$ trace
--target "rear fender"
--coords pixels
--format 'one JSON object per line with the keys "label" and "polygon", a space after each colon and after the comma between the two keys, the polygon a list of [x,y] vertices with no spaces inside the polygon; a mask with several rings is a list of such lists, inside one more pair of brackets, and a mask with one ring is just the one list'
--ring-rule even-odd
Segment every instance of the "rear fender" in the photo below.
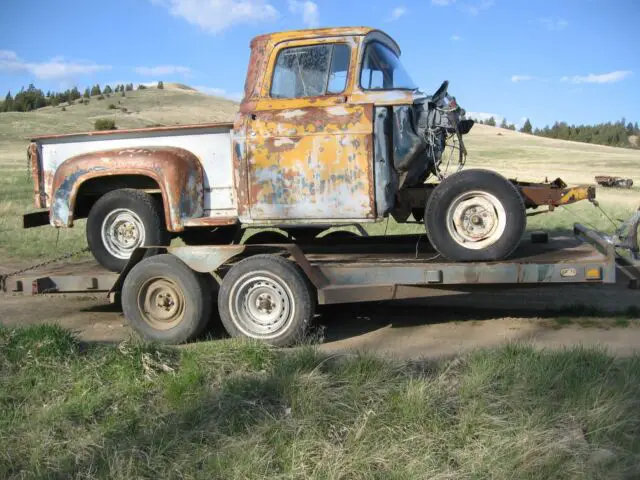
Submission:
{"label": "rear fender", "polygon": [[139,175],[149,177],[158,184],[162,195],[166,223],[168,231],[177,232],[184,230],[184,223],[187,219],[200,217],[204,215],[203,171],[200,161],[194,154],[184,149],[172,147],[146,147],[142,148],[98,151],[72,157],[63,162],[56,170],[53,178],[50,213],[50,223],[57,227],[68,227],[73,225],[73,215],[80,186],[86,181],[98,177],[120,175]]}

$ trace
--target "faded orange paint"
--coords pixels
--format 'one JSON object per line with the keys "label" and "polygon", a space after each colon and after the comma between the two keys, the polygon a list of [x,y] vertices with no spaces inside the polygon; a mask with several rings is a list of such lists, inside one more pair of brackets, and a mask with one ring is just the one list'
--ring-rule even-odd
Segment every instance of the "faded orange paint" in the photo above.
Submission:
{"label": "faded orange paint", "polygon": [[335,99],[317,98],[312,105],[299,106],[299,100],[267,99],[259,102],[248,127],[247,158],[248,165],[249,205],[251,221],[276,220],[281,223],[326,220],[374,219],[375,215],[375,200],[373,196],[371,137],[373,133],[373,106],[339,104]]}

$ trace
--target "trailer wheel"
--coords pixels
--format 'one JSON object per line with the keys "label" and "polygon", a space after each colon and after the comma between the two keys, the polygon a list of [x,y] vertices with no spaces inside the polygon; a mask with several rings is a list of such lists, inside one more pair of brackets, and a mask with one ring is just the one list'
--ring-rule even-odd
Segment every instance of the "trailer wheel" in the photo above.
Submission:
{"label": "trailer wheel", "polygon": [[526,227],[526,214],[524,202],[520,193],[512,183],[497,173],[486,170],[474,169],[456,173],[448,177],[437,186],[429,198],[425,211],[425,224],[429,239],[436,250],[444,256],[453,261],[492,261],[504,259],[512,253],[520,242]]}
{"label": "trailer wheel", "polygon": [[91,209],[88,215],[86,230],[87,240],[89,247],[96,260],[107,269],[113,271],[122,271],[126,265],[133,251],[137,248],[146,245],[161,246],[170,244],[170,236],[165,227],[161,209],[150,194],[134,189],[120,189],[109,192],[98,199]]}
{"label": "trailer wheel", "polygon": [[184,343],[194,339],[200,334],[210,320],[213,302],[211,284],[203,274],[194,271],[178,258],[169,254],[164,254],[146,258],[132,268],[123,282],[121,300],[124,314],[131,326],[148,340],[172,344]]}
{"label": "trailer wheel", "polygon": [[298,266],[284,258],[272,255],[256,255],[239,262],[231,268],[222,281],[218,297],[218,306],[222,323],[229,334],[234,337],[246,337],[263,341],[274,346],[285,346],[290,345],[303,338],[314,315],[315,305],[312,286]]}

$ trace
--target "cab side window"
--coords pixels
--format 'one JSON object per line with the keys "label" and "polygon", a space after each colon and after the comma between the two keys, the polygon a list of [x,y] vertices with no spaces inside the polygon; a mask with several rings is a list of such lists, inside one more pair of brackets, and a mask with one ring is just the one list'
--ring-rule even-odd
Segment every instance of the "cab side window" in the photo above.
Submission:
{"label": "cab side window", "polygon": [[270,94],[272,98],[297,98],[321,96],[328,94],[337,94],[345,91],[348,74],[350,58],[350,49],[347,45],[341,44],[325,45],[327,44],[287,48],[279,52],[274,70]]}

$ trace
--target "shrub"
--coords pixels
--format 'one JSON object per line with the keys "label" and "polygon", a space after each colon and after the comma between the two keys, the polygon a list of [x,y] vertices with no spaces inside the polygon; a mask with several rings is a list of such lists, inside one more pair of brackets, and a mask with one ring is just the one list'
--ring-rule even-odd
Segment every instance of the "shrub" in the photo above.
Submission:
{"label": "shrub", "polygon": [[157,89],[164,89],[164,85],[162,81],[159,81],[157,85]]}
{"label": "shrub", "polygon": [[113,130],[117,129],[115,122],[113,119],[105,118],[100,118],[95,121],[94,125],[94,129],[98,131],[107,130]]}
{"label": "shrub", "polygon": [[61,109],[61,111],[66,111],[66,107],[63,106]]}
{"label": "shrub", "polygon": [[109,103],[108,109],[113,110],[118,108],[115,104],[111,103],[110,105]]}
{"label": "shrub", "polygon": [[145,85],[141,84],[139,85],[138,86],[138,90],[143,90],[147,88]]}
{"label": "shrub", "polygon": [[104,95],[100,95],[96,98],[99,100],[103,100],[105,99]]}

